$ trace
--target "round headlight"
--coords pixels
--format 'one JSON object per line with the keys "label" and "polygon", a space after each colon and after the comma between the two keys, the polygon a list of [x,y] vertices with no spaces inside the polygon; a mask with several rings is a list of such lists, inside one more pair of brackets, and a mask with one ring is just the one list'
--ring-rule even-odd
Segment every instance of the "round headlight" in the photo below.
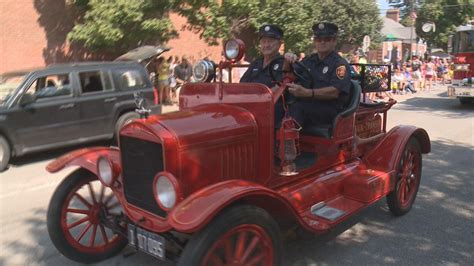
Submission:
{"label": "round headlight", "polygon": [[224,48],[225,52],[225,56],[228,60],[235,61],[233,62],[238,61],[242,58],[244,53],[245,47],[244,42],[239,39],[231,39],[226,42]]}
{"label": "round headlight", "polygon": [[158,202],[164,209],[168,210],[172,208],[175,204],[177,199],[177,196],[175,188],[172,182],[167,176],[163,175],[158,175],[156,180],[155,181],[155,187],[154,189],[156,194],[156,198]]}
{"label": "round headlight", "polygon": [[193,70],[193,76],[195,81],[200,82],[210,82],[215,76],[216,71],[215,70],[215,63],[209,60],[201,60],[196,64],[194,65]]}
{"label": "round headlight", "polygon": [[114,176],[112,164],[109,160],[104,157],[99,157],[97,163],[98,172],[100,181],[106,186],[111,186],[113,182],[114,178]]}

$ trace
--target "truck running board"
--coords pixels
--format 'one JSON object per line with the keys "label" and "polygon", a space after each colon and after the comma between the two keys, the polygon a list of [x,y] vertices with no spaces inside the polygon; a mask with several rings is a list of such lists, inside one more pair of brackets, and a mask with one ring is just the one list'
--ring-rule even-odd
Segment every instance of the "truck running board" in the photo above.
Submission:
{"label": "truck running board", "polygon": [[336,208],[328,207],[330,206],[325,206],[311,211],[313,215],[318,216],[331,221],[336,221],[339,217],[343,216],[346,212],[342,210]]}
{"label": "truck running board", "polygon": [[328,202],[320,202],[314,205],[302,214],[303,221],[305,221],[306,225],[311,228],[310,230],[316,233],[323,233],[350,217],[356,212],[368,205],[358,201],[347,198],[343,196],[338,197]]}

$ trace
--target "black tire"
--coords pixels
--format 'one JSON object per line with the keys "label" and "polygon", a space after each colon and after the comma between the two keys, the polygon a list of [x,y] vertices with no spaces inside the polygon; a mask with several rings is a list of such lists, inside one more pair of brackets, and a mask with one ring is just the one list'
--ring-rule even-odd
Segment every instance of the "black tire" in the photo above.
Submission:
{"label": "black tire", "polygon": [[134,112],[128,112],[123,114],[122,114],[117,121],[115,127],[115,137],[117,141],[118,139],[119,133],[121,128],[132,121],[132,120],[136,119],[140,117],[138,113]]}
{"label": "black tire", "polygon": [[[56,189],[51,199],[47,213],[47,227],[50,238],[54,245],[62,255],[70,259],[82,263],[93,263],[101,261],[111,257],[120,252],[128,243],[127,239],[119,235],[111,233],[100,224],[95,226],[96,232],[107,232],[113,236],[109,239],[110,244],[105,241],[104,245],[94,247],[94,242],[91,247],[84,246],[79,248],[75,246],[82,241],[71,237],[70,231],[65,231],[62,225],[69,226],[71,225],[67,215],[69,213],[63,213],[66,203],[74,198],[74,194],[79,192],[78,186],[83,186],[88,183],[98,181],[96,176],[90,172],[84,169],[78,169],[65,178]],[[76,206],[66,205],[66,208],[74,208],[83,209]],[[93,232],[92,230],[89,236],[89,242]]]}
{"label": "black tire", "polygon": [[6,169],[8,164],[11,157],[11,151],[10,146],[6,139],[2,136],[0,136],[0,172],[1,172]]}
{"label": "black tire", "polygon": [[473,103],[473,99],[471,98],[461,97],[459,98],[458,98],[461,104],[471,104]]}
{"label": "black tire", "polygon": [[[415,201],[421,180],[422,168],[422,158],[420,145],[417,139],[412,136],[407,143],[405,147],[400,160],[398,163],[396,175],[397,180],[396,181],[394,190],[387,195],[387,203],[390,210],[395,216],[400,216],[405,214],[410,211]],[[402,193],[401,190],[406,187],[408,191]],[[411,165],[406,165],[410,163],[414,163],[413,167],[408,167]],[[409,194],[407,199],[400,199],[403,197],[407,197],[406,194]],[[404,170],[405,166],[411,169]],[[413,157],[412,161],[410,158],[411,154]]]}
{"label": "black tire", "polygon": [[[275,220],[264,210],[257,207],[246,205],[241,205],[230,208],[224,211],[219,215],[202,230],[194,235],[187,244],[179,260],[178,265],[182,266],[195,265],[206,265],[203,261],[208,253],[222,236],[234,229],[244,226],[256,226],[265,232],[267,239],[271,239],[271,246],[274,255],[272,265],[281,265],[282,244],[279,227]],[[222,264],[226,266],[226,261]],[[266,246],[259,242],[262,246]]]}

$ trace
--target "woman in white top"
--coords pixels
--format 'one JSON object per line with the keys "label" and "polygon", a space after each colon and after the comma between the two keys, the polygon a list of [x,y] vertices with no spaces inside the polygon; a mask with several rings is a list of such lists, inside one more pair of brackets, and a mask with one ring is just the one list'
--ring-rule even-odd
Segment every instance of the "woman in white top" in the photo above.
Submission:
{"label": "woman in white top", "polygon": [[427,63],[426,64],[425,74],[425,78],[427,86],[426,89],[429,90],[430,90],[432,86],[432,82],[433,78],[436,78],[436,75],[435,66],[431,59],[432,58],[429,58]]}

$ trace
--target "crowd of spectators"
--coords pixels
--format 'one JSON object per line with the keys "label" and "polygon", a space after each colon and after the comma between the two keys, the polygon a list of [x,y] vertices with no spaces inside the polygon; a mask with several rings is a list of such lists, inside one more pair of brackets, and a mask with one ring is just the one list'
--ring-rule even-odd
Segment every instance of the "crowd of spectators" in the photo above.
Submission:
{"label": "crowd of spectators", "polygon": [[155,88],[157,88],[158,96],[158,103],[165,105],[171,105],[178,102],[179,91],[183,84],[188,82],[192,82],[192,65],[187,56],[183,56],[180,58],[177,56],[171,56],[166,59],[163,57],[158,57],[154,62],[154,75],[151,75]]}
{"label": "crowd of spectators", "polygon": [[[453,75],[453,65],[450,58],[442,58],[434,57],[420,58],[419,56],[413,55],[411,59],[403,61],[399,58],[395,62],[391,63],[391,90],[383,94],[381,93],[373,94],[369,95],[371,100],[375,100],[379,98],[391,97],[395,94],[413,94],[422,91],[430,91],[435,84],[447,84],[451,82]],[[357,53],[346,57],[350,63],[362,64],[367,63],[367,61],[363,54]]]}
{"label": "crowd of spectators", "polygon": [[[392,74],[391,79],[391,90],[384,93],[374,93],[368,95],[371,100],[375,100],[387,97],[391,98],[395,94],[413,94],[422,91],[430,91],[435,83],[445,84],[450,83],[453,75],[451,58],[439,58],[433,57],[423,58],[413,55],[411,59],[403,61],[399,58],[395,62],[391,63]],[[155,86],[158,90],[158,102],[165,105],[170,105],[178,102],[179,92],[182,85],[188,82],[193,82],[192,67],[192,61],[186,56],[179,57],[177,56],[171,56],[167,58],[160,57],[155,60],[154,66],[155,74],[153,80]],[[345,55],[349,63],[362,64],[366,64],[367,60],[364,54],[358,53]],[[245,69],[242,71],[233,71],[232,76],[233,83],[238,80]],[[228,73],[224,70],[223,80],[228,81]],[[303,52],[299,57],[304,57]],[[243,60],[242,63],[248,63]]]}

